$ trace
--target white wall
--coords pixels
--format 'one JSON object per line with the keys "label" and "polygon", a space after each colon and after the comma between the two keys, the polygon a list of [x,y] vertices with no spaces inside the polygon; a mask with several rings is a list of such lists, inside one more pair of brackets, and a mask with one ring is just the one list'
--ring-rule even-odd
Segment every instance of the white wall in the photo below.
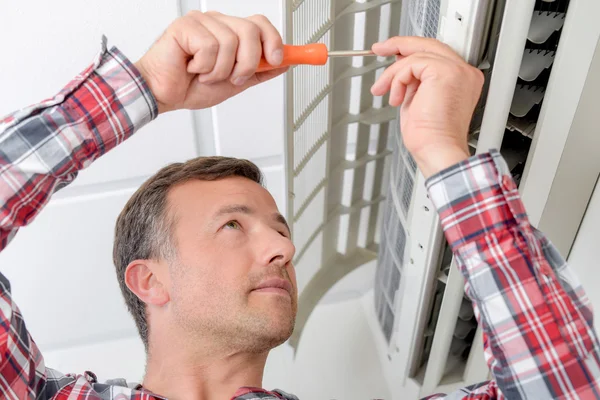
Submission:
{"label": "white wall", "polygon": [[[163,165],[200,155],[217,154],[250,158],[263,168],[268,186],[283,212],[283,79],[277,79],[245,93],[211,110],[197,112],[181,111],[161,116],[137,135],[83,172],[74,184],[60,192],[30,227],[23,229],[0,257],[1,271],[11,279],[14,295],[38,344],[45,354],[49,366],[67,372],[96,371],[101,378],[125,377],[136,381],[142,377],[144,365],[143,349],[131,320],[124,307],[114,274],[111,253],[114,223],[122,206],[141,182]],[[237,15],[266,14],[280,29],[282,25],[282,0],[180,0],[113,0],[93,1],[59,0],[52,2],[34,0],[23,2],[2,2],[0,12],[0,115],[51,96],[89,64],[99,49],[102,33],[133,61],[139,58],[166,26],[183,11],[200,7]],[[308,323],[296,364],[287,344],[274,351],[267,366],[264,386],[294,391],[309,399],[332,398],[357,399],[388,396],[371,346],[372,338],[359,304],[344,294],[349,288],[342,283],[329,297],[329,304],[319,307]],[[359,278],[372,275],[363,271]]]}
{"label": "white wall", "polygon": [[365,315],[361,298],[317,306],[311,315],[304,330],[295,364],[291,370],[294,378],[289,384],[290,390],[302,399],[320,400],[333,399],[348,400],[387,399],[391,398],[377,354],[375,341]]}

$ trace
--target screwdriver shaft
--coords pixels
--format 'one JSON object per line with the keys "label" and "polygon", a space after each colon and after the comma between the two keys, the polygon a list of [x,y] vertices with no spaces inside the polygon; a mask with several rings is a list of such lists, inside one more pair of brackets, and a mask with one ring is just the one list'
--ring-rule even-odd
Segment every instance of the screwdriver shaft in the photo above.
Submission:
{"label": "screwdriver shaft", "polygon": [[328,53],[329,57],[343,57],[362,56],[375,56],[375,54],[370,50],[350,50],[348,51],[331,51]]}

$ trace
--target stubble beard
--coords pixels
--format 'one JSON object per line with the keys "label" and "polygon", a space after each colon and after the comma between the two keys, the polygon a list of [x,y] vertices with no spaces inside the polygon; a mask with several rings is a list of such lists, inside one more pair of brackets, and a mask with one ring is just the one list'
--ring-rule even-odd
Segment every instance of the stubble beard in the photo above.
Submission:
{"label": "stubble beard", "polygon": [[210,316],[201,317],[197,320],[190,319],[190,314],[178,312],[177,320],[182,328],[190,333],[197,345],[204,347],[209,346],[219,348],[228,353],[242,352],[255,354],[267,352],[285,342],[290,337],[294,330],[296,313],[296,301],[282,298],[276,301],[289,302],[291,304],[280,304],[276,307],[290,307],[290,310],[278,310],[277,315],[268,315],[269,311],[262,309],[257,310],[246,307],[240,311],[234,312],[235,307],[229,307],[224,304],[213,310]]}
{"label": "stubble beard", "polygon": [[295,309],[286,316],[274,322],[272,316],[268,317],[260,316],[247,315],[241,318],[237,326],[241,328],[233,338],[241,338],[239,346],[249,353],[262,353],[270,350],[282,344],[292,335],[295,323]]}
{"label": "stubble beard", "polygon": [[[186,312],[182,309],[175,309],[176,318],[181,329],[187,332],[197,346],[206,347],[215,347],[227,352],[244,352],[254,354],[267,352],[285,342],[292,334],[294,329],[297,310],[297,297],[294,290],[289,299],[282,296],[274,299],[276,310],[265,309],[265,303],[256,308],[251,306],[250,296],[256,295],[248,291],[243,295],[237,294],[227,298],[223,298],[211,307],[206,315],[198,315],[190,311]],[[254,276],[249,283],[249,287],[255,287],[262,277]],[[271,276],[276,275],[277,270],[265,271]],[[284,279],[290,280],[285,269],[282,274]]]}

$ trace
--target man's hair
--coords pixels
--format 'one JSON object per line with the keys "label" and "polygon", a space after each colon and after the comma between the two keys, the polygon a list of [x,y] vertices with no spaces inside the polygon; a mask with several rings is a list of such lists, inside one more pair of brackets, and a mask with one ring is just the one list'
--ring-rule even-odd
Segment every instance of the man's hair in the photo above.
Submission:
{"label": "man's hair", "polygon": [[135,260],[172,260],[176,255],[176,249],[172,237],[172,228],[175,222],[168,209],[167,198],[171,188],[191,180],[213,181],[231,177],[243,177],[262,185],[263,181],[262,173],[256,165],[247,160],[223,157],[199,157],[183,163],[174,163],[163,168],[145,182],[131,197],[120,214],[116,223],[113,252],[113,258],[119,284],[127,306],[134,319],[145,348],[148,350],[148,328],[146,306],[125,284],[125,272],[128,265]]}

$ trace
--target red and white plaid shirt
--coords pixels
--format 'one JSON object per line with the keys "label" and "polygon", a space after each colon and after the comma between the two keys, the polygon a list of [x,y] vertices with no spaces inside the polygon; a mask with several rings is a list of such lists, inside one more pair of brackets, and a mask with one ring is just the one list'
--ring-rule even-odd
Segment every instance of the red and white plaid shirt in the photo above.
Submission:
{"label": "red and white plaid shirt", "polygon": [[[600,399],[600,352],[592,321],[591,305],[580,284],[563,259],[545,237],[530,225],[516,187],[502,158],[496,151],[472,158],[429,179],[427,183],[431,199],[438,209],[446,236],[456,256],[465,281],[467,295],[472,299],[476,316],[484,331],[485,355],[494,379],[447,395],[434,395],[434,399]],[[103,47],[95,62],[56,96],[39,104],[19,111],[0,121],[0,250],[5,247],[18,229],[30,223],[47,203],[54,192],[72,181],[79,171],[122,142],[157,115],[156,103],[149,89],[131,62],[116,49],[107,50],[103,39]],[[46,367],[42,355],[28,332],[17,305],[12,301],[9,281],[0,273],[0,391],[4,399],[157,399],[161,397],[120,381],[98,383],[93,373],[65,375]],[[297,399],[281,391],[268,391],[257,388],[241,388],[231,398],[235,400],[264,399]]]}

